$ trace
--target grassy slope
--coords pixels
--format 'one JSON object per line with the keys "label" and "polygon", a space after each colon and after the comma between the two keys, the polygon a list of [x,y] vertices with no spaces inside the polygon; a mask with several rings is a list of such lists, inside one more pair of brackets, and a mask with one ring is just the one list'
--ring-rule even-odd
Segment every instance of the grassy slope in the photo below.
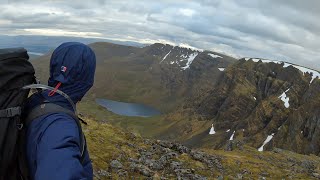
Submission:
{"label": "grassy slope", "polygon": [[[257,179],[263,176],[272,179],[315,179],[311,174],[320,171],[320,158],[316,156],[311,156],[301,155],[286,151],[280,150],[268,152],[260,152],[250,147],[244,146],[243,150],[236,150],[231,152],[222,150],[202,149],[206,153],[220,158],[224,170],[223,172],[215,171],[207,167],[205,163],[199,161],[194,159],[189,155],[184,153],[177,156],[174,160],[182,163],[184,168],[193,168],[195,173],[215,180],[218,176],[222,176],[226,179],[236,179],[240,177],[247,179]],[[139,149],[150,149],[151,146],[145,140],[139,136],[123,130],[107,123],[99,122],[89,117],[85,118],[89,125],[83,127],[85,133],[87,138],[88,148],[93,162],[96,179],[110,179],[110,177],[104,176],[97,172],[108,172],[113,179],[118,179],[119,177],[116,171],[112,170],[110,166],[110,161],[117,159],[123,164],[125,170],[129,174],[124,179],[135,177],[141,179],[145,176],[130,170],[130,165],[129,158],[138,159],[140,156]],[[170,179],[176,179],[174,173],[167,169],[155,173],[154,179],[160,179],[161,176],[165,176]],[[313,172],[303,166],[309,163],[313,164]],[[119,120],[117,116],[112,115],[108,117],[111,120]],[[99,111],[94,111],[99,118],[100,114]],[[79,108],[81,114],[85,114],[85,112]],[[130,118],[127,120],[136,120]],[[136,145],[133,147],[129,144]],[[146,132],[149,129],[145,128]]]}
{"label": "grassy slope", "polygon": [[107,122],[121,128],[132,131],[132,132],[143,135],[145,137],[151,137],[157,134],[168,127],[169,125],[169,121],[165,121],[163,116],[158,116],[146,118],[138,117],[127,117],[118,115],[108,111],[103,107],[90,100],[84,100],[77,105],[78,109],[82,114],[91,118],[97,119],[101,122]]}

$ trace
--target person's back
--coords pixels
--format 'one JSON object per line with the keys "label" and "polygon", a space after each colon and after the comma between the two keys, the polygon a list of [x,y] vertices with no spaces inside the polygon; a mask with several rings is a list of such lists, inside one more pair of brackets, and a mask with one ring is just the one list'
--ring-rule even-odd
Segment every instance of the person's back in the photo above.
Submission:
{"label": "person's back", "polygon": [[[81,138],[79,133],[79,129],[76,122],[73,117],[65,113],[55,113],[41,116],[31,121],[27,128],[27,159],[31,178],[36,180],[65,179],[93,179],[92,166],[87,149],[85,149],[83,158],[81,158]],[[94,52],[86,45],[79,43],[64,43],[55,50],[50,61],[50,77],[48,81],[48,85],[60,90],[67,94],[72,100],[75,103],[79,102],[86,93],[93,85],[96,62]],[[29,98],[25,108],[26,113],[45,102],[53,103],[71,111],[73,110],[72,106],[66,98],[52,91],[44,91],[35,94]]]}

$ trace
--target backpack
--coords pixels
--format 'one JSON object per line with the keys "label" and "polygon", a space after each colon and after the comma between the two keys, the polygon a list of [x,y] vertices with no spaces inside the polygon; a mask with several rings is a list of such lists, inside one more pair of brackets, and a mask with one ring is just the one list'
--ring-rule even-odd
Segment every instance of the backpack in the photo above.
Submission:
{"label": "backpack", "polygon": [[[84,135],[82,131],[82,128],[80,122],[81,121],[82,123],[87,125],[87,123],[76,115],[76,113],[72,111],[53,103],[51,103],[48,101],[44,100],[43,102],[32,109],[28,112],[24,112],[27,114],[25,120],[25,125],[27,125],[27,126],[35,119],[39,117],[44,115],[48,115],[56,113],[62,113],[67,115],[73,118],[75,121],[77,125],[79,131],[80,143],[80,154],[81,152],[80,162],[83,163],[84,159],[84,153],[87,147],[86,144],[86,140]],[[40,85],[39,87],[44,87],[44,85]]]}
{"label": "backpack", "polygon": [[[24,104],[27,101],[30,89],[52,89],[51,87],[38,84],[32,84],[36,82],[34,74],[35,72],[32,64],[28,61],[29,57],[26,50],[22,48],[13,48],[11,49],[0,49],[0,180],[30,180],[26,157],[26,140],[25,138],[26,130],[25,126],[38,117],[55,113],[64,113],[73,118],[78,126],[80,138],[81,156],[80,162],[83,162],[84,158],[84,153],[86,149],[86,143],[84,135],[79,121],[85,122],[76,115],[78,114],[55,104],[46,101],[27,112],[23,110]],[[62,95],[68,99],[68,96],[62,92],[58,93]],[[71,102],[74,108],[76,106]]]}
{"label": "backpack", "polygon": [[28,173],[25,159],[25,152],[24,148],[25,142],[24,135],[25,131],[23,127],[24,122],[21,113],[23,110],[24,103],[28,96],[30,90],[22,89],[25,85],[32,84],[35,80],[34,76],[35,72],[32,64],[28,61],[29,57],[26,50],[22,48],[0,49],[0,180],[5,180],[28,179],[27,174]]}

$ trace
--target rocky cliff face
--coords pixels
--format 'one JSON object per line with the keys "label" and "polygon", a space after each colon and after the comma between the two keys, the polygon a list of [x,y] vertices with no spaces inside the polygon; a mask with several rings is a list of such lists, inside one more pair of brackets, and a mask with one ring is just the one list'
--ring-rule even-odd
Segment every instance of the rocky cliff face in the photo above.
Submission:
{"label": "rocky cliff face", "polygon": [[[230,144],[230,139],[237,139],[247,144],[257,148],[261,147],[266,140],[267,142],[262,149],[267,149],[271,147],[277,147],[295,151],[300,153],[320,155],[320,128],[319,124],[320,100],[320,86],[319,73],[310,69],[286,63],[254,59],[242,59],[227,69],[216,87],[199,96],[192,98],[181,108],[180,113],[185,115],[192,116],[191,121],[186,124],[197,124],[194,119],[206,121],[199,121],[198,125],[207,127],[189,129],[187,134],[186,128],[174,128],[177,129],[173,136],[179,134],[186,134],[186,136],[180,139],[192,146],[209,146],[217,148],[222,148]],[[213,135],[209,135],[209,126],[212,122],[217,133]]]}

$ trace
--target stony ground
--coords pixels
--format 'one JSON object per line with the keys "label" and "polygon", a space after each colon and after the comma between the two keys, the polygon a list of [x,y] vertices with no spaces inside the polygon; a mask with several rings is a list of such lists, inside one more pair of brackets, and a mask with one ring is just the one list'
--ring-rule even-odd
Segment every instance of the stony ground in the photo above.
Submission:
{"label": "stony ground", "polygon": [[88,147],[94,167],[94,178],[97,179],[320,179],[320,158],[316,156],[306,156],[279,149],[275,149],[269,152],[259,152],[255,149],[246,146],[242,146],[239,142],[233,147],[233,151],[222,150],[202,149],[190,149],[178,143],[156,140],[145,139],[130,132],[115,127],[104,122],[98,122],[91,119],[85,118],[89,125],[83,127],[88,143]]}

